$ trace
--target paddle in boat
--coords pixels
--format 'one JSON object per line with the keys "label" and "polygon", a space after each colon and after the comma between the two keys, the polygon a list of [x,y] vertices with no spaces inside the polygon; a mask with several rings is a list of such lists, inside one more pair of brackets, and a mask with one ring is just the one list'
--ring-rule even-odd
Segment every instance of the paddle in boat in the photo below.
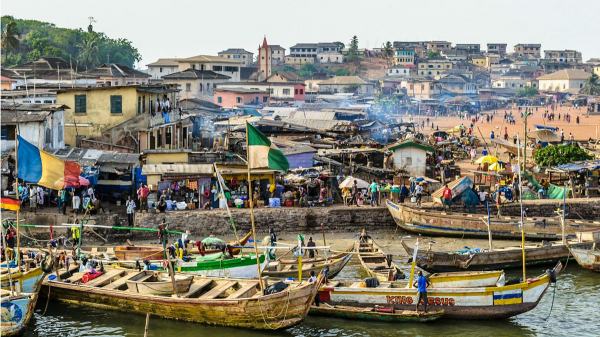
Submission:
{"label": "paddle in boat", "polygon": [[[64,302],[79,305],[143,314],[149,313],[158,317],[214,325],[258,329],[283,329],[300,323],[306,316],[322,281],[322,277],[317,278],[317,282],[298,282],[266,284],[264,294],[258,279],[210,278],[190,275],[191,283],[185,292],[175,295],[158,295],[131,291],[130,286],[133,280],[137,286],[147,282],[151,287],[155,282],[142,279],[150,275],[156,277],[153,272],[106,268],[103,274],[86,283],[82,282],[83,272],[76,272],[77,268],[73,268],[69,271],[62,269],[58,273],[61,278],[45,278],[43,285],[50,289],[42,290],[42,294],[50,294],[51,298]],[[168,280],[170,276],[161,272],[157,279]],[[262,280],[265,284],[269,280]]]}

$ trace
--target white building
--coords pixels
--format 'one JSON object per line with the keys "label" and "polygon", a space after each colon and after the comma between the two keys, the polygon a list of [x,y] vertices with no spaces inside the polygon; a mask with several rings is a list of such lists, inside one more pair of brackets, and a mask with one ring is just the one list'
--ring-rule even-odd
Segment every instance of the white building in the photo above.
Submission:
{"label": "white building", "polygon": [[147,72],[151,77],[153,79],[161,79],[162,77],[179,71],[179,64],[178,59],[174,58],[160,58],[154,62],[147,65],[148,69]]}
{"label": "white building", "polygon": [[229,76],[232,82],[236,82],[240,81],[240,69],[243,64],[237,60],[229,59],[217,56],[203,55],[199,55],[182,59],[178,59],[179,66],[178,70],[183,71],[190,68],[200,70],[210,70],[225,76]]}
{"label": "white building", "polygon": [[7,105],[3,104],[1,110],[1,149],[3,153],[14,149],[18,126],[19,135],[40,149],[49,150],[59,149],[64,147],[64,110],[65,106],[55,105],[30,104],[26,105]]}
{"label": "white building", "polygon": [[253,53],[241,48],[231,48],[226,50],[225,50],[218,53],[218,56],[225,58],[230,59],[241,62],[245,66],[252,64],[254,59],[253,57]]}
{"label": "white building", "polygon": [[342,54],[338,52],[324,52],[317,55],[317,61],[320,63],[325,63],[323,64],[332,63],[342,63],[344,62],[344,58]]}
{"label": "white building", "polygon": [[578,93],[584,86],[586,81],[591,77],[591,73],[586,72],[580,69],[563,69],[537,78],[539,85],[539,89],[545,91]]}
{"label": "white building", "polygon": [[410,77],[411,71],[411,67],[403,66],[399,65],[387,69],[386,73],[386,77],[387,76]]}
{"label": "white building", "polygon": [[409,175],[414,177],[425,176],[427,163],[426,162],[427,154],[434,154],[434,149],[430,146],[409,140],[406,140],[387,147],[387,150],[392,151],[393,161],[393,165],[395,169],[400,169],[406,171]]}

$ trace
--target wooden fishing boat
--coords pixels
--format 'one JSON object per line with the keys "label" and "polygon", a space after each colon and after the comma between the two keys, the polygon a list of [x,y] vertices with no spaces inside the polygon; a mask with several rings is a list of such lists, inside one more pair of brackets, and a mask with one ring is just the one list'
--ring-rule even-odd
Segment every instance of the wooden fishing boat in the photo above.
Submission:
{"label": "wooden fishing boat", "polygon": [[[329,256],[322,254],[313,258],[309,258],[303,257],[303,263],[316,263],[323,262],[327,260],[337,259],[346,256],[348,252],[353,250],[353,247],[349,247],[348,249],[345,249],[345,252],[337,253]],[[298,260],[297,258],[292,258],[287,255],[285,259],[283,256],[275,260],[283,264],[297,264]]]}
{"label": "wooden fishing boat", "polygon": [[36,268],[16,273],[9,275],[5,273],[0,274],[2,282],[2,287],[0,291],[0,336],[17,336],[21,334],[26,327],[33,314],[37,301],[43,277],[43,273],[40,268]]}
{"label": "wooden fishing boat", "polygon": [[[245,255],[229,257],[220,252],[202,256],[200,255],[194,255],[190,256],[190,260],[182,262],[174,259],[175,267],[178,272],[191,273],[202,276],[217,277],[248,278],[258,278],[258,273],[255,255]],[[134,269],[140,268],[139,261],[119,261],[112,264],[127,268]],[[165,271],[163,264],[163,260],[156,260],[154,261],[148,261],[151,270],[158,270]],[[260,254],[259,259],[262,271],[266,267],[268,260],[265,254]]]}
{"label": "wooden fishing boat", "polygon": [[[431,236],[447,236],[470,237],[488,238],[489,234],[487,225],[482,219],[483,215],[455,212],[449,213],[432,209],[415,208],[402,204],[398,204],[388,200],[386,204],[389,211],[397,225],[402,229],[411,232]],[[524,226],[525,238],[533,240],[562,240],[562,229],[559,218],[553,217],[539,217],[537,218],[526,218]],[[521,230],[518,225],[521,219],[517,217],[493,217],[490,222],[490,230],[493,237],[501,239],[521,239]],[[568,238],[574,237],[577,231],[600,229],[600,221],[589,221],[565,219],[565,232]]]}
{"label": "wooden fishing boat", "polygon": [[264,295],[257,280],[222,278],[208,278],[194,275],[193,281],[187,292],[178,296],[162,296],[132,292],[128,290],[128,281],[146,274],[145,270],[141,272],[124,269],[108,269],[104,275],[86,283],[81,283],[82,273],[69,273],[63,270],[59,273],[61,280],[45,278],[43,285],[50,288],[48,292],[43,290],[42,295],[48,294],[53,299],[68,303],[106,309],[152,315],[164,318],[214,325],[258,329],[283,329],[300,323],[307,315],[322,278],[318,278],[317,282],[290,283],[284,290]]}
{"label": "wooden fishing boat", "polygon": [[333,305],[325,303],[318,306],[313,305],[310,310],[309,315],[333,317],[356,320],[362,320],[388,322],[427,322],[436,320],[442,317],[445,312],[442,310],[431,310],[426,313],[422,311],[418,312],[414,310],[396,310],[386,307],[387,310],[380,310],[375,307],[361,307],[355,306]]}
{"label": "wooden fishing boat", "polygon": [[364,270],[368,273],[370,277],[375,277],[380,281],[390,281],[405,278],[405,274],[393,261],[391,255],[385,254],[375,242],[371,239],[367,239],[363,241],[359,240],[356,241],[354,250],[357,254],[359,260]]}
{"label": "wooden fishing boat", "polygon": [[[328,269],[328,278],[332,278],[336,276],[350,260],[352,257],[351,252],[339,255],[335,258],[315,263],[302,263],[302,278],[310,277],[311,270],[318,274],[327,267]],[[299,274],[298,263],[282,263],[279,261],[275,261],[267,264],[266,268],[263,270],[262,275],[277,278],[297,278]]]}
{"label": "wooden fishing boat", "polygon": [[[531,310],[536,307],[551,282],[555,281],[556,277],[563,267],[560,261],[553,269],[543,274],[516,284],[500,286],[482,287],[440,288],[433,286],[428,288],[428,310],[444,309],[444,317],[459,319],[498,319],[512,317]],[[366,288],[360,285],[364,282],[342,281],[332,280],[327,285],[320,288],[319,295],[321,300],[333,305],[343,305],[367,307],[372,307],[376,305],[392,307],[396,310],[414,310],[418,295],[415,288],[407,288],[405,283],[399,282],[383,282],[378,287]]]}
{"label": "wooden fishing boat", "polygon": [[171,295],[175,293],[178,294],[184,293],[188,291],[193,281],[193,276],[174,275],[174,282],[167,274],[150,271],[145,271],[132,278],[127,281],[127,290],[133,292],[140,294],[157,295]]}
{"label": "wooden fishing boat", "polygon": [[127,261],[134,260],[157,260],[163,258],[163,248],[158,246],[143,246],[115,246],[114,251],[115,259]]}
{"label": "wooden fishing boat", "polygon": [[[399,280],[398,282],[408,282],[400,280],[410,273],[410,265],[400,266],[393,262],[391,256],[386,255],[376,243],[371,239],[367,239],[366,242],[356,241],[357,254],[362,267],[368,273],[370,277],[375,277],[381,282]],[[438,288],[455,287],[473,287],[492,286],[503,282],[504,276],[503,271],[495,270],[496,271],[476,272],[466,272],[438,273],[427,275],[433,286]],[[400,272],[403,277],[393,277],[395,272]]]}
{"label": "wooden fishing boat", "polygon": [[[523,261],[522,248],[518,246],[513,247],[497,248],[492,251],[486,250],[462,252],[452,252],[432,251],[431,246],[427,249],[422,249],[417,252],[417,257],[416,262],[419,267],[431,272],[444,272],[462,270],[493,270],[515,268],[521,268]],[[567,259],[569,255],[569,251],[566,245],[561,242],[548,242],[540,244],[530,244],[525,246],[526,261],[526,265],[532,266],[549,265],[555,265],[558,261],[562,261]],[[401,243],[408,255],[413,256],[414,249],[402,240]]]}
{"label": "wooden fishing boat", "polygon": [[576,260],[578,264],[582,267],[593,271],[600,272],[600,251],[597,243],[592,243],[587,247],[583,247],[576,245],[570,245],[569,249],[571,253]]}

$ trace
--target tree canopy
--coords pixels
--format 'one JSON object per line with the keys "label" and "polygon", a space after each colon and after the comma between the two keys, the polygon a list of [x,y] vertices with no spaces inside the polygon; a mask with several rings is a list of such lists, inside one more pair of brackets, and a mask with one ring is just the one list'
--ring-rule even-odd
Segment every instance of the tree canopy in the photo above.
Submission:
{"label": "tree canopy", "polygon": [[358,63],[360,60],[359,50],[358,43],[358,39],[356,35],[355,34],[352,38],[349,46],[347,58],[348,62],[353,62]]}
{"label": "tree canopy", "polygon": [[141,60],[141,55],[129,40],[121,38],[113,39],[100,32],[86,31],[79,29],[72,29],[57,27],[54,24],[35,20],[17,19],[10,16],[2,16],[1,20],[2,32],[2,54],[3,66],[7,67],[44,57],[60,57],[76,66],[80,69],[91,68],[103,63],[118,63],[133,67],[134,63]]}
{"label": "tree canopy", "polygon": [[568,163],[572,162],[592,159],[593,157],[587,153],[584,149],[575,144],[561,144],[559,145],[550,145],[537,150],[534,154],[534,159],[537,164],[542,167],[549,167]]}
{"label": "tree canopy", "polygon": [[520,97],[533,97],[537,95],[538,94],[538,90],[536,88],[528,86],[526,86],[526,87],[518,89],[516,93],[517,96]]}
{"label": "tree canopy", "polygon": [[598,75],[594,72],[589,79],[586,82],[582,90],[582,93],[589,95],[600,95],[600,81]]}

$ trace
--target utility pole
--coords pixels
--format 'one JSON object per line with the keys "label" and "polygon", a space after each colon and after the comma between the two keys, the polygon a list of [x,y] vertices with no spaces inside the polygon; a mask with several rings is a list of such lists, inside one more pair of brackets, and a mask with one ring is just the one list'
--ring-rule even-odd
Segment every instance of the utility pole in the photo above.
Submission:
{"label": "utility pole", "polygon": [[528,132],[527,121],[529,114],[529,107],[525,107],[525,111],[523,112],[524,122],[524,129],[525,127],[524,133],[523,154],[523,170],[526,170],[527,154],[527,148]]}

